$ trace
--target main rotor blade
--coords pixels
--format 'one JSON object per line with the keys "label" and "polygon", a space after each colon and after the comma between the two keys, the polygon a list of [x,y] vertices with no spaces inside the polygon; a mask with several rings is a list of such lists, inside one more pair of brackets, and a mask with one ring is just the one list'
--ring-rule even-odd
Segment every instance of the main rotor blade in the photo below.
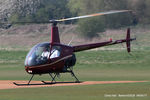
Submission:
{"label": "main rotor blade", "polygon": [[91,17],[98,16],[106,15],[111,14],[120,13],[127,12],[131,12],[131,10],[115,10],[115,11],[101,12],[93,14],[81,16],[69,18],[64,19],[56,20],[55,21],[59,22],[71,20],[79,19]]}
{"label": "main rotor blade", "polygon": [[[64,21],[73,20],[86,18],[90,17],[99,16],[112,14],[119,13],[127,12],[131,12],[131,10],[113,10],[115,11],[101,12],[93,14],[92,14],[81,16],[69,18],[67,18],[56,20],[40,21],[38,22],[39,21],[31,22],[22,22],[24,21],[16,22],[11,22],[9,23],[10,25],[15,24],[31,24],[35,23],[39,24],[44,23],[42,24],[49,23],[55,23]],[[9,24],[7,23],[0,23],[1,24]]]}
{"label": "main rotor blade", "polygon": [[36,22],[23,22],[19,21],[21,22],[13,22],[10,24],[36,24],[34,23],[39,24],[51,23],[48,21],[38,22],[34,21]]}

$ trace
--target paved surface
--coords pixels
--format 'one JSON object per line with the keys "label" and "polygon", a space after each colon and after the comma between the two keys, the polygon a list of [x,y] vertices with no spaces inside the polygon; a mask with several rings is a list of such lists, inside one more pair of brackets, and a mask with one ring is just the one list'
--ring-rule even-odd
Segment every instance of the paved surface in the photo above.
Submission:
{"label": "paved surface", "polygon": [[135,83],[146,82],[150,82],[148,81],[87,81],[79,83],[69,82],[58,82],[54,84],[45,84],[40,81],[33,81],[32,80],[31,85],[23,85],[17,86],[12,83],[15,82],[19,84],[25,84],[29,81],[16,81],[8,80],[6,81],[0,80],[0,89],[8,89],[23,88],[30,88],[41,87],[45,87],[60,86],[66,86],[81,85],[87,85],[102,84],[108,84],[123,83]]}

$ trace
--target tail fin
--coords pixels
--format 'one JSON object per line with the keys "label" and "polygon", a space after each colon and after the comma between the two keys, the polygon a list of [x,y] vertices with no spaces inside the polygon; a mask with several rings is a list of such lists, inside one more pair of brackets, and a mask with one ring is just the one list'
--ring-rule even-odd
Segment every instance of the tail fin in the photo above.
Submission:
{"label": "tail fin", "polygon": [[132,52],[131,51],[131,47],[130,40],[131,42],[130,37],[130,28],[127,29],[127,30],[126,43],[128,53]]}

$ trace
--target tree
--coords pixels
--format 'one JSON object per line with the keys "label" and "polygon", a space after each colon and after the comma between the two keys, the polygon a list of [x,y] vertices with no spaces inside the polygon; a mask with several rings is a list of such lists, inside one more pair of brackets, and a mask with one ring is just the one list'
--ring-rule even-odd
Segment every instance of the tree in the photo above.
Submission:
{"label": "tree", "polygon": [[[117,28],[118,28],[131,25],[133,21],[133,19],[131,13],[118,13],[120,14],[115,14],[109,15],[104,18],[106,18],[106,22],[104,23],[106,23],[106,27],[109,28],[114,28],[112,29]],[[108,10],[106,11],[113,10],[128,10],[128,4],[127,0],[105,0],[105,4],[103,5],[105,5],[104,10]]]}
{"label": "tree", "polygon": [[150,8],[150,0],[128,0],[128,8],[132,10],[133,10],[133,18],[137,20],[139,24],[150,24],[150,12],[149,14]]}
{"label": "tree", "polygon": [[[66,6],[68,2],[68,0],[36,0],[38,1],[34,0],[17,0],[20,1],[15,3],[16,7],[16,9],[14,13],[12,15],[10,19],[12,22],[12,20],[15,21],[32,21],[36,22],[37,20],[37,22],[42,21],[47,21],[51,19],[57,19],[66,17],[70,17],[71,15],[69,8]],[[29,1],[31,2],[28,2]]]}
{"label": "tree", "polygon": [[98,34],[96,33],[100,32],[104,32],[105,31],[105,27],[104,18],[102,17],[94,17],[96,18],[83,19],[78,22],[78,30],[80,31],[80,35],[86,38],[92,38],[98,36]]}
{"label": "tree", "polygon": [[[129,13],[125,13],[123,14],[119,14],[107,15],[103,17],[89,19],[91,18],[87,19],[86,18],[83,22],[82,20],[84,19],[79,20],[79,24],[78,24],[80,28],[79,27],[80,33],[81,33],[85,35],[87,37],[91,38],[98,35],[95,35],[99,32],[103,32],[105,29],[106,28],[118,28],[130,25],[132,22],[132,17]],[[89,14],[99,12],[114,10],[122,10],[127,9],[127,0],[70,0],[69,2],[69,6],[71,10],[73,13],[77,13],[79,15]],[[98,19],[97,20],[97,21],[94,20]]]}
{"label": "tree", "polygon": [[150,12],[149,14],[150,10],[150,0],[146,0],[145,3],[146,7],[145,12],[146,20],[144,21],[148,24],[150,24]]}
{"label": "tree", "polygon": [[68,2],[68,0],[43,0],[41,3],[40,7],[35,15],[35,20],[40,21],[38,20],[43,21],[45,21],[51,19],[58,19],[68,17],[72,16],[71,15],[70,11],[66,6]]}
{"label": "tree", "polygon": [[[104,19],[105,20],[103,17],[94,17],[92,18],[88,18],[79,20],[78,23],[78,28],[77,28],[79,31],[80,35],[85,37],[88,38],[92,38],[99,35],[96,33],[100,32],[103,32],[105,29]],[[103,0],[93,0],[95,1],[89,0],[70,0],[68,5],[73,14],[75,14],[79,16],[80,15],[82,15],[94,13],[99,11],[99,8],[102,6],[99,6],[101,2],[102,4]]]}

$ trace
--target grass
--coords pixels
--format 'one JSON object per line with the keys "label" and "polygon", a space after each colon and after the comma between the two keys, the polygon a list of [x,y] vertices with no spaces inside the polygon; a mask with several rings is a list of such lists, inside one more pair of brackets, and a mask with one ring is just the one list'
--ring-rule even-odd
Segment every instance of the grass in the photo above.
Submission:
{"label": "grass", "polygon": [[[76,54],[77,58],[77,62],[75,67],[74,68],[75,72],[80,79],[84,81],[85,80],[119,80],[123,78],[126,80],[130,79],[133,80],[143,80],[143,75],[145,79],[145,80],[149,80],[149,73],[150,67],[149,69],[150,62],[149,64],[150,57],[149,55],[150,51],[140,51],[140,53],[137,51],[132,52],[132,56],[131,56],[124,51],[104,51],[100,50],[102,51],[91,51],[81,52]],[[27,53],[27,51],[0,51],[1,58],[0,59],[0,79],[3,80],[13,80],[11,79],[18,80],[27,79],[31,76],[27,74],[24,69],[24,60]],[[37,76],[36,75],[35,80],[40,80],[43,78],[47,80],[49,80],[49,76],[48,75],[45,75],[41,76]],[[72,77],[69,77],[68,73],[67,75],[62,75],[62,79],[65,80],[66,80],[65,76],[67,79],[72,80]]]}
{"label": "grass", "polygon": [[[132,56],[128,55],[124,50],[120,51],[121,50],[115,51],[107,51],[100,50],[96,51],[91,51],[81,52],[76,54],[77,58],[77,63],[75,67],[74,68],[75,72],[80,80],[83,81],[106,81],[129,80],[136,80],[134,81],[143,80],[150,80],[150,66],[149,68],[150,62],[150,51],[147,50],[143,51],[134,51],[132,52]],[[116,84],[108,84],[80,86],[74,86],[54,87],[34,88],[18,89],[14,89],[0,90],[0,100],[27,100],[25,99],[31,100],[35,99],[36,100],[47,100],[51,99],[64,100],[68,99],[73,100],[98,100],[102,99],[115,100],[127,100],[125,99],[132,100],[148,100],[150,97],[150,86],[149,81],[148,83],[144,83]],[[30,76],[25,72],[24,67],[24,62],[25,56],[27,53],[27,51],[7,51],[1,50],[0,53],[1,57],[0,58],[0,80],[28,80]],[[113,94],[117,95],[121,94],[125,95],[129,94],[133,94],[137,95],[139,94],[146,95],[148,96],[140,97],[106,97],[106,95],[113,95]],[[63,74],[59,80],[62,81],[73,81],[72,77],[68,74]],[[45,75],[41,76],[35,76],[34,80],[49,80],[49,76],[48,75]]]}
{"label": "grass", "polygon": [[[57,87],[50,87],[38,88],[18,89],[4,90],[0,90],[1,96],[0,95],[1,100],[27,100],[25,99],[32,100],[47,100],[51,99],[62,100],[99,100],[107,100],[105,99],[112,100],[133,100],[148,100],[150,95],[148,94],[149,92],[149,88],[146,88],[150,86],[148,83],[135,83],[133,84],[114,84],[98,85],[80,86],[75,86]],[[139,97],[105,97],[105,95],[113,95],[111,94],[119,95],[119,94],[123,95],[132,94],[139,95],[137,94],[147,95],[149,96]]]}

